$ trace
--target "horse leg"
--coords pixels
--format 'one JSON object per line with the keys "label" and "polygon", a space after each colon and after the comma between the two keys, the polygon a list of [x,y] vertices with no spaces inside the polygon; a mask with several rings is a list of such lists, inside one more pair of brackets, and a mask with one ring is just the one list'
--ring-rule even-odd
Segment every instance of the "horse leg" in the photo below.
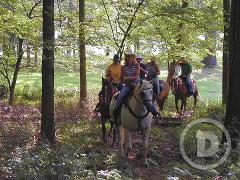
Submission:
{"label": "horse leg", "polygon": [[185,99],[185,111],[187,107],[187,99]]}
{"label": "horse leg", "polygon": [[124,132],[124,128],[121,126],[120,127],[120,148],[122,155],[124,154],[123,147],[125,136]]}
{"label": "horse leg", "polygon": [[148,139],[150,132],[150,128],[149,128],[147,129],[146,129],[142,131],[143,139],[143,162],[145,166],[148,166],[147,159],[147,155],[148,143]]}
{"label": "horse leg", "polygon": [[184,113],[186,109],[186,98],[183,98],[181,102],[181,115],[184,115]]}
{"label": "horse leg", "polygon": [[110,130],[108,136],[108,140],[110,143],[110,137],[113,131],[113,137],[111,147],[112,145],[113,149],[116,143],[116,137],[117,129],[116,128],[118,127],[114,126],[114,121],[113,123],[110,119]]}
{"label": "horse leg", "polygon": [[120,140],[121,142],[120,131],[120,126],[119,125],[115,125],[114,128],[113,140],[114,148],[118,148],[119,146]]}
{"label": "horse leg", "polygon": [[111,120],[110,122],[110,129],[108,135],[108,140],[109,140],[111,133],[112,135],[113,127],[114,124]]}
{"label": "horse leg", "polygon": [[130,151],[131,152],[132,151],[132,147],[131,142],[132,134],[129,130],[125,130],[125,146],[127,158]]}
{"label": "horse leg", "polygon": [[187,98],[184,98],[184,102],[183,100],[184,104],[183,109],[183,114],[186,110],[187,104]]}
{"label": "horse leg", "polygon": [[101,119],[102,129],[103,136],[103,140],[106,144],[107,141],[106,134],[106,128],[105,123],[106,125],[106,119],[102,117]]}
{"label": "horse leg", "polygon": [[196,109],[197,101],[197,97],[198,95],[196,91],[193,96],[194,100],[194,106]]}
{"label": "horse leg", "polygon": [[180,114],[179,112],[178,103],[178,99],[175,95],[175,105],[177,113]]}

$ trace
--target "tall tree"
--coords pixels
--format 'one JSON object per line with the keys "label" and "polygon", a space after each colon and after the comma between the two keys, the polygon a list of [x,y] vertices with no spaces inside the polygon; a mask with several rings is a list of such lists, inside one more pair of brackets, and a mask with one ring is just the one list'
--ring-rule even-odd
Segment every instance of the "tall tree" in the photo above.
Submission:
{"label": "tall tree", "polygon": [[26,45],[26,49],[27,59],[27,66],[30,67],[31,65],[31,52],[30,45],[27,41]]}
{"label": "tall tree", "polygon": [[224,33],[223,50],[223,68],[222,85],[222,101],[225,105],[227,102],[227,98],[229,86],[229,31],[230,13],[230,0],[224,0],[223,2],[224,26]]}
{"label": "tall tree", "polygon": [[[35,1],[23,1],[20,3],[28,6],[18,6],[16,1],[11,1],[1,0],[0,15],[1,15],[0,22],[0,43],[3,47],[3,59],[5,60],[0,62],[0,73],[6,80],[9,87],[9,104],[12,105],[14,101],[14,94],[18,75],[22,61],[23,57],[23,44],[25,40],[32,40],[36,38],[36,33],[32,30],[35,30],[38,25],[36,18],[37,17],[36,12],[37,8],[42,2],[41,0]],[[7,40],[9,36],[16,38],[18,43],[17,46],[18,48],[16,56],[15,54],[15,50],[13,50],[13,53],[10,53],[12,48],[11,47],[13,43],[8,44]],[[13,72],[12,75],[8,72]],[[14,69],[11,68],[14,67]]]}
{"label": "tall tree", "polygon": [[86,56],[85,39],[85,4],[85,0],[79,0],[79,22],[80,26],[79,31],[79,43],[80,67],[80,99],[81,101],[85,101],[87,97],[87,89],[86,72]]}
{"label": "tall tree", "polygon": [[228,96],[226,113],[225,122],[225,126],[228,130],[232,139],[233,147],[237,146],[237,141],[235,140],[239,140],[240,134],[240,83],[239,79],[240,75],[240,50],[239,52],[240,46],[240,1],[238,0],[232,0],[231,5],[230,29],[229,40],[229,59],[230,63],[229,80],[229,91]]}
{"label": "tall tree", "polygon": [[20,38],[19,37],[18,48],[18,53],[17,60],[14,71],[13,76],[12,82],[10,86],[9,104],[12,105],[14,100],[14,96],[15,88],[17,80],[18,74],[20,69],[21,61],[22,63],[23,51],[23,43],[24,39]]}
{"label": "tall tree", "polygon": [[42,104],[41,111],[42,115],[41,122],[41,137],[48,140],[51,143],[53,143],[55,139],[55,135],[54,112],[54,0],[43,0],[43,14],[42,12],[43,18],[43,45],[42,68]]}
{"label": "tall tree", "polygon": [[[112,21],[106,6],[106,4],[104,0],[102,0],[102,3],[107,16],[108,22],[110,26],[112,34],[113,39],[115,44],[116,45],[118,50],[118,54],[120,55],[120,59],[122,59],[122,56],[124,51],[126,47],[126,42],[131,33],[136,27],[137,26],[133,27],[134,22],[139,11],[144,2],[144,0],[138,0],[136,5],[134,1],[132,5],[130,2],[124,2],[127,4],[121,4],[120,2],[120,6],[121,8],[117,9],[116,6],[116,2],[114,3],[113,1],[111,2],[113,6],[115,9],[116,13],[111,13],[113,14],[117,14],[117,15],[113,21]],[[121,7],[127,7],[122,11],[119,10],[123,8]],[[119,28],[121,33],[120,38],[118,30]],[[123,23],[121,20],[120,16],[123,16]],[[113,22],[115,22],[116,27],[114,29]],[[132,12],[128,15],[126,15],[126,12]]]}

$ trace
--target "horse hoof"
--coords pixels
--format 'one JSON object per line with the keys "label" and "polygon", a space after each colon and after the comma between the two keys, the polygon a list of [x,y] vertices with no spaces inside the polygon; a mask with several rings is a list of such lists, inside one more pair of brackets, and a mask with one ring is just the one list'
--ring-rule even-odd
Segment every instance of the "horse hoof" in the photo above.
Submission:
{"label": "horse hoof", "polygon": [[103,140],[104,143],[107,143],[108,142],[106,137],[104,137]]}
{"label": "horse hoof", "polygon": [[117,149],[116,146],[115,142],[114,144],[113,142],[111,145],[111,148],[116,149]]}
{"label": "horse hoof", "polygon": [[144,167],[149,168],[149,163],[146,161],[144,161],[144,165],[143,163]]}

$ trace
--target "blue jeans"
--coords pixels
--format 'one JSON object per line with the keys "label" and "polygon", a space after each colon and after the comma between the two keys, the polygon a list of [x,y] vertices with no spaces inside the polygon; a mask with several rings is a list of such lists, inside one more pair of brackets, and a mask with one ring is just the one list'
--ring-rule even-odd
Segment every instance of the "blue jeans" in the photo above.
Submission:
{"label": "blue jeans", "polygon": [[194,92],[192,84],[192,79],[191,81],[190,75],[188,75],[185,77],[185,81],[187,85],[188,89],[191,94],[195,93]]}
{"label": "blue jeans", "polygon": [[160,90],[160,83],[158,77],[157,76],[152,79],[153,85],[155,92],[155,93],[159,94]]}
{"label": "blue jeans", "polygon": [[120,83],[118,85],[118,90],[121,91],[123,87],[123,85],[124,84]]}
{"label": "blue jeans", "polygon": [[114,110],[118,110],[120,108],[123,98],[129,93],[130,89],[130,87],[125,85],[125,87],[124,85],[120,92],[120,94],[119,94],[117,99],[116,102]]}

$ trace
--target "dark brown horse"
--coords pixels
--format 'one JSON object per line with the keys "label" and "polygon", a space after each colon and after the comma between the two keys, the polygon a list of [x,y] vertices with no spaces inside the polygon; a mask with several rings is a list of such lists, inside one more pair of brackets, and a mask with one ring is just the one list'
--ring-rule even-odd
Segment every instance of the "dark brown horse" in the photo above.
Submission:
{"label": "dark brown horse", "polygon": [[[106,79],[102,77],[102,89],[100,93],[99,108],[99,109],[101,116],[102,131],[103,135],[103,141],[106,142],[107,142],[106,133],[106,123],[108,119],[110,123],[110,131],[108,137],[109,137],[112,132],[112,130],[114,130],[114,136],[115,136],[115,129],[113,129],[114,124],[114,120],[113,122],[110,118],[109,108],[111,100],[114,94],[118,91],[116,87],[112,85],[112,84],[106,77]],[[114,145],[115,137],[113,137],[113,143]]]}
{"label": "dark brown horse", "polygon": [[[181,115],[185,112],[187,104],[186,102],[188,97],[189,97],[193,96],[194,100],[194,104],[196,107],[197,102],[198,92],[197,86],[195,80],[192,80],[193,88],[194,86],[194,91],[193,95],[189,93],[188,89],[184,81],[181,77],[178,77],[174,76],[175,70],[176,65],[177,67],[177,62],[173,61],[175,62],[170,63],[169,69],[168,72],[169,81],[171,81],[171,89],[175,97],[175,104],[177,112],[178,113]],[[178,101],[181,100],[181,110],[179,113]]]}

